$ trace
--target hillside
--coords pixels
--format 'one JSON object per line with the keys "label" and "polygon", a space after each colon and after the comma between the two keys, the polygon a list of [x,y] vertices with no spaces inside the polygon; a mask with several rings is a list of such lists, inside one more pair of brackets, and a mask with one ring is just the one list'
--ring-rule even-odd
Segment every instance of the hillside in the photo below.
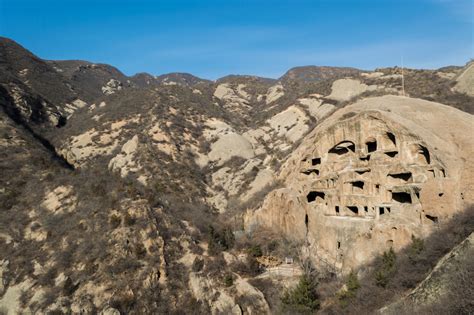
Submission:
{"label": "hillside", "polygon": [[[233,74],[212,82],[186,73],[125,75],[113,66],[76,60],[63,61],[43,60],[8,38],[0,38],[0,174],[0,313],[39,313],[162,314],[205,313],[260,314],[281,312],[285,309],[280,297],[286,288],[293,286],[309,264],[317,269],[321,282],[340,288],[342,279],[353,269],[363,275],[373,259],[391,247],[401,253],[414,237],[425,239],[470,205],[474,197],[472,142],[474,99],[468,88],[472,65],[431,70],[405,69],[405,92],[403,96],[400,68],[387,68],[370,71],[348,68],[310,66],[293,68],[278,79]],[[336,205],[348,220],[326,216]],[[379,224],[380,207],[394,215]],[[286,257],[292,257],[295,263],[283,264]],[[334,219],[343,225],[325,224]],[[363,250],[369,238],[370,249]]]}

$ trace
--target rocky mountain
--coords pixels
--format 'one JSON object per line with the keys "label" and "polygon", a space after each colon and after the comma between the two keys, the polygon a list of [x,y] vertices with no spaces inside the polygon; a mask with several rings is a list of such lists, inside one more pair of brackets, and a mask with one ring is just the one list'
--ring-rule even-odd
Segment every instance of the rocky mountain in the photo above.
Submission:
{"label": "rocky mountain", "polygon": [[347,67],[337,67],[315,66],[304,66],[302,67],[295,67],[287,71],[279,80],[284,82],[289,81],[295,81],[312,82],[325,80],[330,79],[335,79],[347,77],[355,77],[359,75],[362,71],[358,69]]}
{"label": "rocky mountain", "polygon": [[[474,98],[469,91],[471,65],[430,70],[404,69],[404,91],[399,67],[369,71],[347,68],[309,66],[294,68],[278,79],[233,74],[212,82],[183,72],[155,76],[144,72],[128,77],[112,66],[82,61],[50,61],[41,59],[10,39],[0,37],[0,153],[0,313],[99,313],[103,314],[182,313],[240,314],[297,312],[293,305],[281,296],[314,268],[318,271],[320,312],[347,312],[338,306],[345,277],[353,271],[361,280],[371,273],[371,262],[391,248],[401,256],[414,238],[422,240],[436,234],[470,206],[474,197],[472,141]],[[471,232],[467,228],[425,263],[432,265]],[[414,276],[412,285],[398,290],[393,299],[412,289],[432,270],[428,267]],[[363,310],[374,311],[397,300],[379,299]],[[350,302],[357,306],[362,296],[353,296]]]}

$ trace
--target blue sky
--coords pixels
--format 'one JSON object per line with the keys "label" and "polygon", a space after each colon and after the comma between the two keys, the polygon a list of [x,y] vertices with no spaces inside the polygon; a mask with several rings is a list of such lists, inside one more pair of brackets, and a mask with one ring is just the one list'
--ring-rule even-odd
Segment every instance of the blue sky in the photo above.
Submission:
{"label": "blue sky", "polygon": [[12,38],[43,59],[80,59],[111,64],[129,75],[139,72],[148,72],[156,75],[171,72],[188,72],[204,78],[214,79],[229,74],[249,74],[278,78],[291,67],[306,65],[352,66],[364,69],[399,65],[402,54],[406,67],[435,68],[451,64],[462,65],[474,56],[474,0],[324,0],[320,1],[206,0],[197,1],[171,0],[167,1],[137,0],[50,0],[0,0],[0,35]]}

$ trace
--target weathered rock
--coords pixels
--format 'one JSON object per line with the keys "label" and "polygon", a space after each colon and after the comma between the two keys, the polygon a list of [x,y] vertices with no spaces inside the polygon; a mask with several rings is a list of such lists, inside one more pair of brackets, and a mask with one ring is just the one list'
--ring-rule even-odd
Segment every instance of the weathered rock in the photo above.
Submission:
{"label": "weathered rock", "polygon": [[215,142],[211,146],[211,150],[208,155],[210,161],[222,163],[228,160],[234,156],[239,156],[248,159],[254,157],[254,153],[252,145],[249,141],[239,134],[235,133],[230,133],[222,136]]}
{"label": "weathered rock", "polygon": [[121,90],[122,88],[122,83],[118,80],[114,79],[110,79],[105,86],[102,87],[102,92],[106,95],[110,95],[115,93],[116,92]]}
{"label": "weathered rock", "polygon": [[125,143],[122,147],[121,152],[116,156],[110,160],[108,168],[114,171],[119,171],[122,177],[126,177],[130,172],[136,172],[140,166],[136,163],[134,159],[139,142],[137,134],[134,137]]}
{"label": "weathered rock", "polygon": [[266,99],[266,103],[269,104],[274,102],[283,96],[284,96],[284,89],[282,85],[280,83],[269,88],[267,92]]}
{"label": "weathered rock", "polygon": [[456,84],[453,89],[459,92],[464,93],[470,96],[474,96],[474,62],[472,62],[467,65],[466,66],[461,73],[456,79]]}
{"label": "weathered rock", "polygon": [[263,225],[285,233],[287,236],[309,242],[308,253],[314,261],[334,270],[346,272],[371,260],[374,256],[391,247],[398,250],[411,242],[411,235],[422,237],[430,233],[438,224],[474,201],[474,162],[470,151],[474,144],[471,133],[474,123],[472,116],[458,110],[436,103],[396,96],[386,96],[364,100],[340,110],[327,119],[305,138],[302,144],[283,166],[279,178],[285,181],[285,188],[270,193],[261,208],[247,217],[246,228],[251,230]]}
{"label": "weathered rock", "polygon": [[267,121],[278,137],[286,137],[290,142],[295,142],[301,138],[309,129],[306,123],[308,118],[302,110],[295,106],[292,106],[282,112],[277,114]]}
{"label": "weathered rock", "polygon": [[360,82],[359,80],[351,79],[340,79],[333,82],[332,88],[332,92],[327,98],[339,101],[347,101],[361,94],[369,89],[369,86]]}
{"label": "weathered rock", "polygon": [[28,279],[24,281],[16,284],[10,284],[3,295],[0,299],[0,310],[8,314],[19,314],[21,311],[21,306],[20,299],[22,292],[30,290],[33,287],[34,283],[32,280]]}
{"label": "weathered rock", "polygon": [[106,308],[100,312],[100,315],[120,315],[120,313],[117,309],[110,307],[108,307]]}

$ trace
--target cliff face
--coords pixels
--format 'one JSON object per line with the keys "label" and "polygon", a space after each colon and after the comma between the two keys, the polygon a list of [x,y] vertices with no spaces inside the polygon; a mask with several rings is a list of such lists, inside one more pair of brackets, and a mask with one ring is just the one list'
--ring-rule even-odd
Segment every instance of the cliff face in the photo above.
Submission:
{"label": "cliff face", "polygon": [[469,155],[474,143],[466,130],[472,130],[474,121],[470,115],[443,105],[404,97],[386,96],[363,100],[338,111],[321,124],[303,140],[302,144],[283,166],[279,178],[285,182],[285,187],[269,194],[260,209],[247,213],[246,228],[252,231],[263,225],[281,231],[287,236],[306,241],[307,253],[318,264],[337,272],[345,273],[368,262],[378,254],[391,247],[398,250],[409,244],[412,236],[425,237],[442,222],[474,201],[472,190],[474,169]]}

